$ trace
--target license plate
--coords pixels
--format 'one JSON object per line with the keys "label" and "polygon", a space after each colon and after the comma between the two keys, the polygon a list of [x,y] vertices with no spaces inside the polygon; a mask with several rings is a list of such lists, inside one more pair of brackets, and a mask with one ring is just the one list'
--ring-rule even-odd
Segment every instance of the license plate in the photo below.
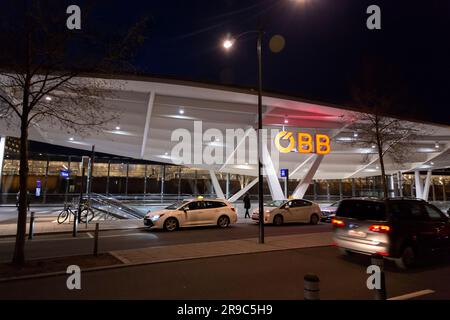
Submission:
{"label": "license plate", "polygon": [[349,230],[348,233],[349,236],[357,237],[362,238],[366,237],[367,235],[366,233],[361,231]]}

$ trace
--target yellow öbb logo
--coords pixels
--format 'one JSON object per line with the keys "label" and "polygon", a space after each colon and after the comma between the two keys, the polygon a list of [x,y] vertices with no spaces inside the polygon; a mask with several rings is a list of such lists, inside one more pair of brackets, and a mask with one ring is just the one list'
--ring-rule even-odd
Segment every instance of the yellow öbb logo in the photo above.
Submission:
{"label": "yellow \u00f6bb logo", "polygon": [[294,150],[300,153],[315,153],[324,155],[330,153],[330,139],[328,135],[322,134],[316,134],[314,141],[312,135],[308,133],[298,132],[297,135],[297,139],[295,139],[293,132],[281,131],[276,135],[275,140],[275,144],[278,150],[282,153],[286,153],[290,152]]}

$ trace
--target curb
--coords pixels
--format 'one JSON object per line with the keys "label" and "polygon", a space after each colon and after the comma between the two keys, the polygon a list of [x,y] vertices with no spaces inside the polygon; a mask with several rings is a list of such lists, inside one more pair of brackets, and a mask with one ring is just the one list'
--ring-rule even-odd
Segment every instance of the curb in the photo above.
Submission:
{"label": "curb", "polygon": [[[315,246],[294,248],[273,248],[269,250],[263,251],[254,252],[238,253],[233,253],[209,256],[184,257],[182,258],[172,258],[163,260],[153,261],[140,262],[132,263],[132,262],[117,264],[106,266],[88,268],[80,270],[82,273],[124,268],[142,266],[147,265],[168,263],[172,262],[187,261],[201,259],[215,258],[219,257],[236,256],[244,255],[249,254],[257,254],[278,251],[300,250],[304,249],[325,247],[329,247],[332,245],[319,245]],[[54,272],[12,277],[4,278],[0,278],[0,283],[4,283],[9,282],[25,280],[45,278],[56,276],[66,275],[67,273],[64,271],[56,271]],[[125,261],[116,256],[114,252],[110,251],[111,252],[106,252],[121,261]]]}

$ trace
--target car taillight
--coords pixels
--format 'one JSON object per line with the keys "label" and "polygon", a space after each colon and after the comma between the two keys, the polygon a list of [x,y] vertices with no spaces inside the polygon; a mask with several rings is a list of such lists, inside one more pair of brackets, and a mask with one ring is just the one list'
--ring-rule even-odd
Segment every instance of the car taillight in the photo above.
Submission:
{"label": "car taillight", "polygon": [[339,227],[344,227],[345,225],[344,221],[342,220],[336,219],[332,219],[331,223],[336,226]]}
{"label": "car taillight", "polygon": [[235,208],[233,207],[231,207],[231,209],[234,213],[235,212]]}
{"label": "car taillight", "polygon": [[390,226],[384,225],[372,225],[369,227],[369,231],[383,233],[388,233],[390,230]]}

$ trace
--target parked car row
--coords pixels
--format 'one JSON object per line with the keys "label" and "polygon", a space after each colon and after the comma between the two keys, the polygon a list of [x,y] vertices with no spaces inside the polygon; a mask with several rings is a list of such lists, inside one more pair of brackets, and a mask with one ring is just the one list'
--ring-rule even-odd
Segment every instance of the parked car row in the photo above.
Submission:
{"label": "parked car row", "polygon": [[[159,229],[164,229],[168,231],[173,231],[181,227],[208,226],[216,225],[222,228],[228,227],[229,225],[237,222],[237,213],[235,208],[228,201],[221,199],[209,199],[197,198],[177,202],[165,208],[165,209],[147,213],[144,218],[144,224],[149,227]],[[299,222],[308,223],[315,225],[321,220],[321,213],[319,205],[310,201],[299,199],[293,200],[285,200],[268,202],[264,206],[264,223],[278,226],[287,223]],[[255,209],[252,213],[252,220],[258,222],[259,220],[259,210]]]}

